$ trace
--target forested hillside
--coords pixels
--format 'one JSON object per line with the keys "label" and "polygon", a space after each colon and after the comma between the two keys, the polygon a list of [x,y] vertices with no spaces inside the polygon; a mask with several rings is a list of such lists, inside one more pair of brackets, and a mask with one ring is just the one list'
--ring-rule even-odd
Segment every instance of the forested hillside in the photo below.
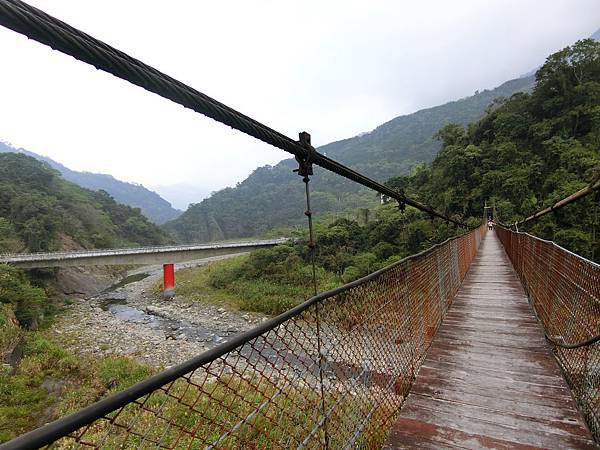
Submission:
{"label": "forested hillside", "polygon": [[[430,165],[422,165],[410,176],[399,177],[389,181],[390,184],[449,214],[457,214],[463,217],[480,217],[485,200],[496,203],[500,220],[508,223],[523,218],[544,207],[548,206],[585,186],[600,175],[600,43],[588,38],[550,56],[536,74],[536,84],[532,92],[516,94],[509,99],[496,102],[482,119],[466,127],[456,124],[448,125],[437,134],[443,142],[443,149]],[[589,256],[591,251],[592,211],[590,199],[543,218],[530,229],[534,234],[552,239],[578,253]]]}
{"label": "forested hillside", "polygon": [[58,250],[65,248],[101,248],[123,246],[160,244],[169,241],[164,232],[145,218],[138,209],[120,204],[104,191],[91,191],[64,180],[59,173],[43,163],[25,155],[12,153],[0,153],[0,252],[29,252]]}
{"label": "forested hillside", "polygon": [[143,214],[154,223],[161,224],[180,215],[181,211],[173,208],[170,203],[154,192],[141,185],[124,182],[116,179],[112,175],[74,171],[63,165],[51,159],[23,149],[17,149],[0,141],[0,152],[14,152],[21,153],[47,163],[51,167],[59,171],[65,179],[85,188],[93,190],[104,190],[117,201],[135,208],[140,208]]}
{"label": "forested hillside", "polygon": [[[583,187],[600,174],[600,43],[586,39],[553,55],[536,73],[536,84],[531,94],[521,93],[494,103],[482,119],[469,125],[449,124],[437,134],[444,148],[431,163],[423,163],[410,175],[389,179],[389,185],[447,214],[476,226],[481,223],[484,202],[496,203],[500,221],[512,222],[554,202]],[[365,275],[408,255],[413,254],[461,231],[437,219],[432,220],[409,206],[403,214],[391,203],[377,208],[370,222],[365,225],[346,219],[317,223],[316,272],[319,289],[324,290]],[[290,308],[310,295],[310,261],[305,237],[294,244],[256,252],[247,257],[212,265],[198,279],[213,289],[223,290],[234,298],[238,307],[274,314]],[[589,198],[544,218],[528,229],[536,235],[553,239],[569,249],[587,257],[591,256],[591,239],[594,215]]]}
{"label": "forested hillside", "polygon": [[[245,180],[235,187],[221,190],[199,203],[193,205],[177,219],[166,224],[165,229],[178,239],[187,242],[196,242],[235,237],[254,236],[274,227],[296,224],[302,222],[304,188],[300,178],[291,171],[297,166],[293,159],[285,159],[274,167],[266,166],[257,169]],[[401,173],[407,173],[419,162],[431,160],[440,149],[440,142],[433,137],[437,130],[450,123],[467,124],[481,117],[490,103],[496,98],[509,96],[516,92],[529,90],[533,83],[533,76],[509,81],[494,90],[485,90],[470,97],[396,118],[378,127],[371,132],[320,147],[320,151],[382,182]],[[317,214],[347,210],[353,208],[375,206],[377,199],[374,193],[317,167],[311,184],[313,205]]]}
{"label": "forested hillside", "polygon": [[398,117],[378,127],[369,133],[322,146],[319,151],[377,180],[385,180],[403,171],[418,161],[428,161],[435,157],[441,147],[441,142],[433,136],[439,129],[450,123],[468,124],[480,118],[488,106],[498,97],[508,97],[516,92],[529,91],[533,85],[533,76],[508,81],[495,89],[482,91],[472,96],[431,108],[425,109],[412,114]]}

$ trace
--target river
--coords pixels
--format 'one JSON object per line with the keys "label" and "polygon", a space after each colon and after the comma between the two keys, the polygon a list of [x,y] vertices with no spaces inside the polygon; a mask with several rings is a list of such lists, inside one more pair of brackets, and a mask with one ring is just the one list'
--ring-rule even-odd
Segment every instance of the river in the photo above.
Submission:
{"label": "river", "polygon": [[[168,367],[182,362],[227,340],[230,336],[249,329],[267,318],[263,315],[236,311],[205,302],[193,301],[177,294],[173,300],[166,300],[153,291],[153,287],[162,277],[162,266],[149,266],[129,272],[126,277],[100,294],[89,298],[74,300],[59,317],[52,332],[63,344],[76,353],[90,353],[99,355],[121,355],[131,357],[154,367]],[[175,265],[177,270],[206,264],[224,256]]]}

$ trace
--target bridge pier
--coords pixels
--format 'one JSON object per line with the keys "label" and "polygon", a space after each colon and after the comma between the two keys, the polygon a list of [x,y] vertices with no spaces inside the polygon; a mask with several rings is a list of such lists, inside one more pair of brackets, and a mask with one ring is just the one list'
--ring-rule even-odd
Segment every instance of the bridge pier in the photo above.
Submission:
{"label": "bridge pier", "polygon": [[166,299],[170,299],[174,298],[175,294],[175,286],[174,263],[169,263],[167,264],[163,264],[163,297]]}

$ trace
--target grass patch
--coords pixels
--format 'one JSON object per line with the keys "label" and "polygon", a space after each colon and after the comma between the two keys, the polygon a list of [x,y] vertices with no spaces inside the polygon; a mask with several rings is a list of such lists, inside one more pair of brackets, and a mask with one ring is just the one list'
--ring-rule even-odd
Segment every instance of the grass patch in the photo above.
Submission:
{"label": "grass patch", "polygon": [[[261,264],[253,260],[253,254],[213,262],[207,265],[178,271],[176,275],[176,293],[191,300],[209,303],[235,310],[257,312],[269,315],[279,314],[295,306],[313,295],[312,280],[312,267],[297,260],[284,260],[265,272],[258,268]],[[340,280],[333,274],[317,267],[318,291],[330,289],[340,284]],[[162,285],[159,281],[154,287],[156,293],[162,292]]]}
{"label": "grass patch", "polygon": [[65,350],[42,332],[30,332],[25,334],[27,341],[24,350],[24,355],[13,376],[7,373],[0,375],[0,442],[4,442],[66,414],[76,411],[111,393],[125,388],[149,376],[153,370],[130,359],[119,357],[111,357],[101,358],[89,356],[75,355]]}
{"label": "grass patch", "polygon": [[[184,379],[177,380],[169,387],[168,392],[161,390],[154,392],[146,398],[141,409],[140,404],[131,404],[125,407],[114,420],[117,426],[112,426],[104,419],[98,420],[84,432],[83,439],[87,442],[107,448],[138,449],[143,440],[146,448],[200,449],[212,444],[219,448],[246,449],[296,448],[312,431],[317,430],[309,444],[309,448],[319,447],[318,443],[323,439],[323,428],[319,425],[321,398],[319,391],[298,383],[278,385],[270,382],[259,376],[247,378],[228,375],[198,386],[187,383]],[[382,445],[399,405],[388,402],[374,404],[374,396],[341,396],[341,392],[333,391],[325,395],[328,412],[329,439],[331,448],[341,448],[354,439],[354,448],[378,448]],[[72,442],[72,438],[65,438],[58,445],[68,447]]]}

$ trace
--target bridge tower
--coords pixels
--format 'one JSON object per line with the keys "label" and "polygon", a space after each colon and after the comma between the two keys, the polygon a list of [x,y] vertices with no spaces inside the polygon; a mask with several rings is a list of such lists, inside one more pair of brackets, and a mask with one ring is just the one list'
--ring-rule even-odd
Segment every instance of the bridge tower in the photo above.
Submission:
{"label": "bridge tower", "polygon": [[483,219],[484,223],[491,219],[492,220],[496,220],[496,208],[495,201],[494,199],[488,207],[488,202],[486,199],[484,207]]}

